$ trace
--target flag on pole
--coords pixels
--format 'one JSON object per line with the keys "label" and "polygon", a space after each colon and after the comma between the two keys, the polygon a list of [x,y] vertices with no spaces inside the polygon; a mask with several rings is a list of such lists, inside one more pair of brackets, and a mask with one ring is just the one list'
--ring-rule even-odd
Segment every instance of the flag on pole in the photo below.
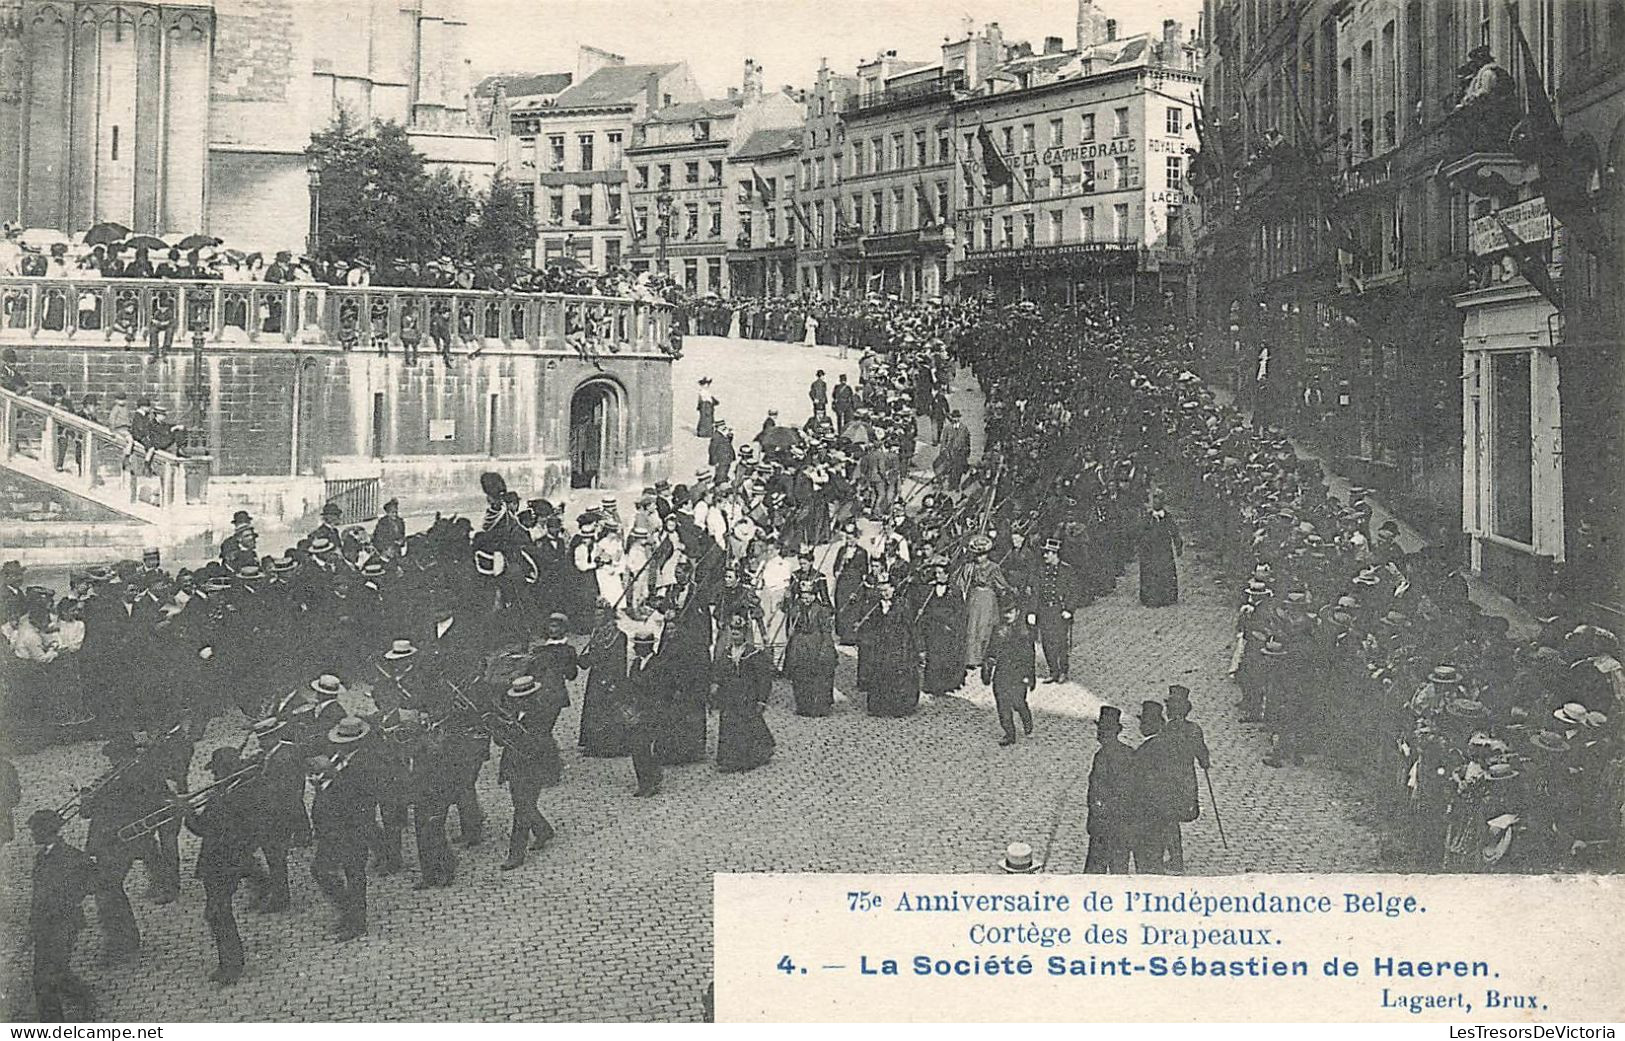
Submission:
{"label": "flag on pole", "polygon": [[1553,281],[1547,268],[1545,259],[1538,247],[1524,241],[1498,213],[1492,213],[1492,218],[1509,244],[1509,252],[1517,266],[1519,273],[1559,311],[1563,310],[1563,296],[1561,290]]}
{"label": "flag on pole", "polygon": [[[1515,13],[1511,16],[1519,51],[1520,81],[1523,95],[1522,104],[1525,118],[1518,128],[1513,143],[1513,151],[1527,155],[1557,155],[1564,149],[1564,138],[1542,80],[1528,40]],[[1518,145],[1527,143],[1531,148],[1531,152],[1522,152]]]}
{"label": "flag on pole", "polygon": [[765,206],[774,202],[774,191],[762,177],[759,171],[753,168],[752,175],[754,186]]}
{"label": "flag on pole", "polygon": [[989,130],[984,124],[978,127],[977,137],[981,150],[984,174],[988,185],[995,187],[1002,187],[1011,183],[1014,179],[1013,173],[997,147]]}
{"label": "flag on pole", "polygon": [[811,225],[806,215],[803,211],[803,206],[808,204],[797,204],[793,202],[790,205],[791,211],[804,230],[810,242],[814,237],[814,233]]}
{"label": "flag on pole", "polygon": [[916,182],[916,190],[920,208],[921,218],[920,227],[928,227],[935,226],[938,222],[938,218],[923,179],[919,178]]}

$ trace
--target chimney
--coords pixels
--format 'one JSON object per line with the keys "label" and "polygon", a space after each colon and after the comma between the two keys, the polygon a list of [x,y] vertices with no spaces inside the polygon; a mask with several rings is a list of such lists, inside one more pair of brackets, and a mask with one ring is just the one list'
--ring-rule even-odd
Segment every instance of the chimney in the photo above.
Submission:
{"label": "chimney", "polygon": [[649,73],[646,80],[645,114],[658,111],[661,107],[660,76],[656,73]]}
{"label": "chimney", "polygon": [[1109,42],[1117,40],[1118,23],[1115,19],[1106,19],[1104,40]]}
{"label": "chimney", "polygon": [[1175,19],[1165,19],[1162,24],[1162,28],[1164,51],[1164,59],[1169,62],[1176,58],[1182,43],[1183,29],[1181,22]]}
{"label": "chimney", "polygon": [[745,58],[743,83],[741,93],[742,99],[747,102],[760,98],[763,91],[763,68],[755,62],[753,58]]}
{"label": "chimney", "polygon": [[1057,54],[1062,52],[1064,45],[1062,37],[1054,36],[1045,37],[1043,53],[1047,55]]}
{"label": "chimney", "polygon": [[1079,0],[1077,11],[1077,37],[1079,50],[1083,50],[1110,38],[1107,34],[1107,29],[1112,23],[1106,19],[1093,0]]}

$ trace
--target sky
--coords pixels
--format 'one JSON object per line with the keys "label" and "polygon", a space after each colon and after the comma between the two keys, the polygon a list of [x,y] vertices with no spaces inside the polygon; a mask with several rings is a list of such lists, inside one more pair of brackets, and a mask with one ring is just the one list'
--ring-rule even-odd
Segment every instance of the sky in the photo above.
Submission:
{"label": "sky", "polygon": [[[810,86],[822,58],[838,73],[853,75],[859,60],[893,48],[906,60],[937,62],[944,35],[964,36],[961,26],[968,15],[979,27],[997,20],[1007,42],[1029,41],[1038,50],[1045,36],[1062,36],[1067,47],[1075,46],[1077,0],[463,0],[468,23],[467,53],[477,77],[496,72],[574,72],[577,45],[587,44],[624,55],[630,63],[687,60],[706,95],[720,96],[741,82],[744,59],[753,58],[765,68],[764,83],[771,89],[785,85]],[[1159,30],[1164,17],[1182,20],[1187,33],[1197,25],[1201,0],[1096,0],[1104,15],[1118,20],[1120,36]]]}

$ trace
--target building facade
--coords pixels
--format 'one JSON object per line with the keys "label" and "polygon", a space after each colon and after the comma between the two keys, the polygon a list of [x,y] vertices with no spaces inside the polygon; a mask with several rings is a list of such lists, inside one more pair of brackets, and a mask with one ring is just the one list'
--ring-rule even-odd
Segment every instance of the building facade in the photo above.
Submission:
{"label": "building facade", "polygon": [[[1198,287],[1210,362],[1271,417],[1317,436],[1335,461],[1465,563],[1516,597],[1537,601],[1575,560],[1602,553],[1619,498],[1618,460],[1618,310],[1597,288],[1619,280],[1618,243],[1596,229],[1620,220],[1608,148],[1618,148],[1625,13],[1605,4],[1421,3],[1407,0],[1281,4],[1216,1],[1204,10],[1215,41],[1206,68],[1205,146],[1196,182],[1203,201]],[[1620,575],[1618,548],[1603,574]],[[1564,454],[1564,441],[1588,450]]]}
{"label": "building facade", "polygon": [[654,111],[700,100],[700,92],[687,65],[682,63],[628,65],[622,56],[583,46],[572,85],[552,96],[540,96],[509,102],[511,161],[515,169],[523,170],[527,161],[534,172],[531,184],[538,229],[535,262],[541,264],[569,259],[589,268],[602,269],[620,266],[629,246],[628,154],[635,125]]}
{"label": "building facade", "polygon": [[306,237],[313,184],[305,154],[312,132],[324,128],[341,109],[361,119],[399,121],[430,162],[486,179],[496,165],[494,139],[467,117],[467,93],[472,82],[461,44],[465,25],[457,0],[365,0],[340,7],[285,0],[214,0],[192,3],[108,3],[85,0],[7,0],[0,4],[0,218],[74,233],[106,220],[159,236],[207,232],[247,249],[299,249]]}
{"label": "building facade", "polygon": [[857,78],[835,75],[824,62],[820,66],[806,104],[797,196],[811,232],[804,231],[798,258],[798,281],[801,291],[832,297],[840,284],[840,265],[834,242],[835,232],[842,227],[845,167],[846,131],[841,115],[848,98],[856,92]]}
{"label": "building facade", "polygon": [[725,292],[730,206],[725,168],[729,146],[742,107],[738,97],[692,102],[657,111],[636,126],[634,146],[628,153],[632,171],[631,207],[633,235],[629,263],[635,272],[651,271],[677,278],[691,293]]}
{"label": "building facade", "polygon": [[[1139,292],[1138,276],[1145,272],[1145,291],[1157,291],[1165,274],[1171,286],[1183,289],[1189,254],[1181,233],[1186,208],[1196,203],[1187,186],[1188,165],[1195,149],[1194,114],[1201,83],[1194,51],[1177,22],[1168,22],[1161,39],[1145,35],[1119,39],[1110,23],[1102,28],[1104,38],[1067,52],[1057,37],[1048,39],[1041,54],[1022,47],[1003,64],[989,87],[954,104],[955,137],[964,161],[957,172],[960,287],[993,291],[998,297],[1068,303],[1099,291]],[[1001,162],[1012,177],[1003,186],[990,183],[989,170]]]}
{"label": "building facade", "polygon": [[[761,65],[747,58],[741,87],[731,88],[727,97],[680,105],[654,112],[634,128],[635,144],[628,154],[633,176],[631,198],[634,238],[629,263],[632,270],[667,273],[694,293],[759,293],[768,256],[793,247],[793,241],[782,229],[784,199],[765,210],[751,173],[759,159],[774,181],[768,195],[777,197],[783,172],[772,165],[775,161],[794,169],[795,153],[786,146],[786,131],[800,131],[804,101],[789,90],[764,92]],[[732,258],[736,253],[747,285],[734,286]],[[765,230],[770,223],[776,233],[770,243]],[[782,184],[787,199],[794,177]]]}
{"label": "building facade", "polygon": [[800,208],[799,181],[803,128],[798,126],[756,129],[731,154],[728,165],[735,194],[735,232],[729,258],[730,282],[736,295],[775,296],[795,292],[797,247],[811,243],[800,222],[808,218]]}

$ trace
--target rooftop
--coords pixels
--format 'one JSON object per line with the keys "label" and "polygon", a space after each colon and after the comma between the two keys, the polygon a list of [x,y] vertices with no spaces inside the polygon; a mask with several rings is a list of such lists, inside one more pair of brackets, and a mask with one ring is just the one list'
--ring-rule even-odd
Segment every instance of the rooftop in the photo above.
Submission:
{"label": "rooftop", "polygon": [[727,118],[737,115],[741,108],[740,100],[721,98],[672,105],[649,114],[646,121],[664,123],[682,123],[710,119]]}
{"label": "rooftop", "polygon": [[570,86],[573,80],[573,74],[569,72],[557,73],[504,73],[487,76],[478,83],[474,89],[475,97],[494,97],[499,85],[509,98],[554,95]]}
{"label": "rooftop", "polygon": [[649,76],[663,76],[680,67],[675,63],[611,66],[599,69],[580,82],[571,86],[557,97],[556,106],[562,108],[595,106],[609,104],[626,103],[639,96],[647,89]]}
{"label": "rooftop", "polygon": [[734,154],[734,158],[750,158],[766,156],[800,150],[804,131],[800,127],[759,129],[752,133]]}

